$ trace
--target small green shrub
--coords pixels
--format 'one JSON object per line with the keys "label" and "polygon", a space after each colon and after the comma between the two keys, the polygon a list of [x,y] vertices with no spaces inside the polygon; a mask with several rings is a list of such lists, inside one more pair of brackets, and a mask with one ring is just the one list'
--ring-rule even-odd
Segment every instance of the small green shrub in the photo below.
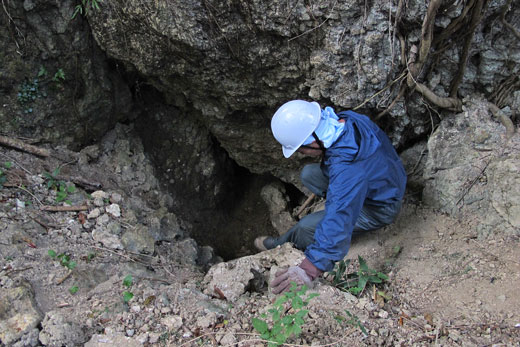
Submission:
{"label": "small green shrub", "polygon": [[59,203],[64,201],[69,204],[71,204],[70,200],[66,200],[69,194],[75,193],[76,189],[75,184],[68,184],[64,181],[60,180],[57,178],[60,172],[60,168],[58,166],[52,173],[44,172],[43,175],[47,182],[47,187],[56,191],[56,197],[55,201]]}
{"label": "small green shrub", "polygon": [[333,271],[329,272],[332,277],[332,284],[341,290],[349,292],[354,295],[358,295],[362,293],[367,285],[368,284],[378,284],[388,280],[388,276],[383,273],[368,267],[366,261],[360,256],[358,256],[359,266],[359,270],[352,273],[347,273],[347,268],[350,263],[350,258],[346,262],[342,260],[338,263]]}
{"label": "small green shrub", "polygon": [[358,317],[347,310],[345,310],[346,315],[347,314],[348,318],[338,315],[334,316],[334,319],[340,323],[345,323],[351,326],[358,327],[362,332],[364,334],[368,337],[368,334],[364,326],[361,322]]}
{"label": "small green shrub", "polygon": [[52,259],[59,260],[60,264],[61,265],[69,269],[69,270],[73,270],[77,265],[76,261],[72,261],[70,255],[63,253],[57,254],[57,252],[51,249],[52,250],[48,250],[48,254]]}
{"label": "small green shrub", "polygon": [[[123,286],[125,286],[129,290],[133,283],[133,279],[131,275],[128,275],[124,277],[123,282]],[[133,293],[129,291],[124,291],[122,294],[124,303],[128,303],[133,297]]]}
{"label": "small green shrub", "polygon": [[[0,168],[0,189],[3,188],[3,184],[6,182],[7,178],[7,176],[6,171]],[[5,162],[4,164],[4,168],[7,170],[11,168],[12,167],[12,163],[10,162]]]}
{"label": "small green shrub", "polygon": [[72,20],[73,19],[79,14],[87,16],[90,9],[100,10],[99,5],[100,1],[102,0],[81,0],[81,3],[76,6],[74,12],[72,16]]}
{"label": "small green shrub", "polygon": [[[304,286],[298,290],[297,284],[293,282],[290,291],[280,295],[273,305],[273,307],[267,311],[271,314],[272,326],[270,329],[267,320],[256,318],[251,319],[253,326],[258,333],[260,333],[260,337],[268,342],[268,347],[278,346],[286,342],[287,339],[293,335],[298,336],[301,332],[301,326],[305,323],[304,319],[309,310],[303,309],[311,299],[320,294],[312,293],[305,298],[303,298],[308,287]],[[285,308],[292,308],[292,314],[288,314],[289,310]],[[267,314],[263,314],[261,318],[267,318]]]}

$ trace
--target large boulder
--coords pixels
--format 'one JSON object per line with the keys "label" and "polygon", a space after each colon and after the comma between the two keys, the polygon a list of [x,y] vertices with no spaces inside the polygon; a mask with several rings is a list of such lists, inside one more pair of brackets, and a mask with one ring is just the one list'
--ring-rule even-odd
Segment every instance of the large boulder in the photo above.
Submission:
{"label": "large boulder", "polygon": [[520,233],[520,136],[517,129],[511,138],[506,135],[506,128],[489,110],[489,104],[481,100],[476,100],[467,103],[464,112],[443,120],[438,128],[428,141],[428,158],[425,171],[426,184],[423,194],[425,202],[443,211],[455,216],[471,216],[467,220],[475,221],[477,230],[483,235],[493,231],[505,230]]}

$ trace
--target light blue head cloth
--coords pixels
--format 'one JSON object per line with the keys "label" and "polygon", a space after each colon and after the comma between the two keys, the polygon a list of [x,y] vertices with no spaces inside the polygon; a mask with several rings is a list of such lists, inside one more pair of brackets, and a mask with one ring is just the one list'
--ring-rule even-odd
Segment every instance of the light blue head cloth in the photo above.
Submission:
{"label": "light blue head cloth", "polygon": [[[339,136],[344,128],[344,122],[339,122],[339,118],[331,107],[326,107],[321,113],[321,118],[318,126],[315,131],[314,131],[320,140],[322,141],[325,148],[329,148]],[[316,140],[311,134],[305,141],[302,145],[307,145]]]}

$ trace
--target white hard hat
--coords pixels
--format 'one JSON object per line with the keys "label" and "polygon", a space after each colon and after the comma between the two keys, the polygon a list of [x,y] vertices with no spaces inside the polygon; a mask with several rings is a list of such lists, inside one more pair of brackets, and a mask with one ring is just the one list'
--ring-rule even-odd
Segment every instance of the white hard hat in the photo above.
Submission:
{"label": "white hard hat", "polygon": [[309,102],[302,100],[292,100],[282,105],[275,113],[271,121],[271,129],[276,140],[281,144],[284,157],[289,158],[304,142],[313,132],[318,126],[321,116],[321,110],[320,105],[316,102]]}

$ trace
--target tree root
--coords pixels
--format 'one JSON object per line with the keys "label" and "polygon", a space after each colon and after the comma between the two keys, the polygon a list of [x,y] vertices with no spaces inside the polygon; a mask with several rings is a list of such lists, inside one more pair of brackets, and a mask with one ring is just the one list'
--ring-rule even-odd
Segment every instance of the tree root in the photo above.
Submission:
{"label": "tree root", "polygon": [[455,77],[453,78],[450,89],[450,97],[454,98],[457,96],[458,88],[462,80],[466,67],[469,54],[469,51],[476,27],[480,23],[482,16],[482,11],[484,4],[484,0],[477,0],[477,1],[474,7],[470,23],[468,30],[468,35],[464,43],[462,55],[459,62],[459,68]]}
{"label": "tree root", "polygon": [[512,0],[508,0],[506,4],[501,8],[500,15],[500,19],[503,25],[506,27],[520,40],[520,32],[509,23],[505,20],[505,16],[509,9],[512,3]]}
{"label": "tree root", "polygon": [[495,117],[505,126],[506,130],[506,139],[510,138],[514,135],[515,131],[515,127],[512,121],[494,104],[490,102],[488,102],[488,107]]}
{"label": "tree root", "polygon": [[440,97],[438,96],[426,86],[422,83],[416,82],[415,86],[415,90],[419,92],[429,101],[433,104],[439,107],[447,109],[458,112],[462,111],[462,102],[458,98],[450,97]]}

